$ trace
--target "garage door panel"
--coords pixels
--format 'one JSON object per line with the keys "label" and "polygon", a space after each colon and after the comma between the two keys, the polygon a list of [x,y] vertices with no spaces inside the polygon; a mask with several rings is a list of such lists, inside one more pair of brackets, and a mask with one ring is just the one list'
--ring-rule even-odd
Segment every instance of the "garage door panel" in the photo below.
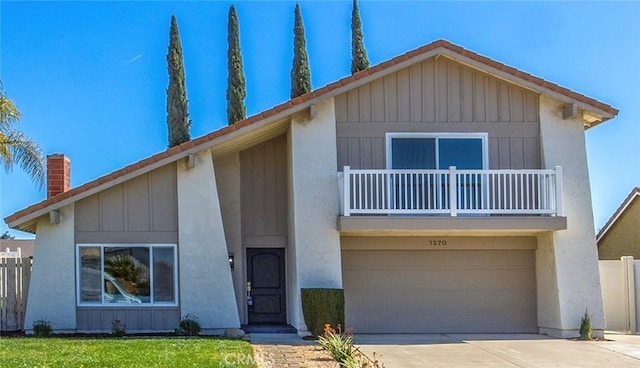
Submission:
{"label": "garage door panel", "polygon": [[345,292],[347,325],[362,333],[410,333],[537,332],[534,257],[533,251],[343,251],[343,280]]}

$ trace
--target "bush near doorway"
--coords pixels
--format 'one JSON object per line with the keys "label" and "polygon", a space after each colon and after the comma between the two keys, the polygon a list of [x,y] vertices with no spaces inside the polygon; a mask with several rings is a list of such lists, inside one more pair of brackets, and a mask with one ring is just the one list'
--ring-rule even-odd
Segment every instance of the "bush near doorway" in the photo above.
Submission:
{"label": "bush near doorway", "polygon": [[319,336],[323,334],[325,324],[330,324],[334,326],[344,326],[344,293],[343,289],[322,288],[301,288],[302,308],[305,322],[309,331],[315,336]]}

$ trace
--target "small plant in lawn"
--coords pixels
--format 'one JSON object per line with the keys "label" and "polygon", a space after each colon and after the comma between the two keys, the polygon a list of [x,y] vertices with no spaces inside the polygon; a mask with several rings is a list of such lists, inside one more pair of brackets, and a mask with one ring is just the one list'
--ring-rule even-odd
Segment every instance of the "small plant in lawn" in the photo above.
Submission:
{"label": "small plant in lawn", "polygon": [[591,324],[590,317],[587,310],[585,310],[585,314],[582,318],[580,328],[580,339],[583,340],[592,340],[592,328]]}
{"label": "small plant in lawn", "polygon": [[112,323],[111,327],[112,335],[112,336],[117,337],[122,337],[126,335],[126,324],[125,324],[121,321],[117,319],[115,319]]}
{"label": "small plant in lawn", "polygon": [[42,319],[34,321],[32,327],[34,335],[38,337],[46,337],[51,336],[52,332],[52,328],[51,324],[48,320]]}
{"label": "small plant in lawn", "polygon": [[183,317],[175,331],[175,333],[179,335],[196,336],[200,334],[201,330],[201,326],[196,316],[191,314],[187,314],[187,315]]}

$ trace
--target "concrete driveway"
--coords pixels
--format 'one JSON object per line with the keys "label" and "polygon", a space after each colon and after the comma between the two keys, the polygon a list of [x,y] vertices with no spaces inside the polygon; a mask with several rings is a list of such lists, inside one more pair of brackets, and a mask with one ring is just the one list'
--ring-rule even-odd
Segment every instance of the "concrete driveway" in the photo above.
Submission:
{"label": "concrete driveway", "polygon": [[367,356],[373,357],[374,352],[386,368],[441,367],[613,367],[640,367],[640,335],[607,334],[606,338],[612,341],[593,341],[589,342],[550,338],[539,335],[469,335],[455,334],[417,335],[355,335],[355,342]]}

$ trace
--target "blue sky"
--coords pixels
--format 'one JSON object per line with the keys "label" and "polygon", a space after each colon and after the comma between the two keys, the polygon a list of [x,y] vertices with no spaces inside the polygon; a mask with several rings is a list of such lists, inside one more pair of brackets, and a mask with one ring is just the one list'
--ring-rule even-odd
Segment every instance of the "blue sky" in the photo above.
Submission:
{"label": "blue sky", "polygon": [[[66,153],[72,162],[72,186],[77,186],[167,148],[165,99],[167,83],[166,57],[171,14],[177,15],[183,48],[193,138],[226,125],[226,59],[227,15],[230,1],[112,1],[40,2],[0,0],[0,72],[6,92],[24,114],[19,127],[40,145],[46,153]],[[359,0],[367,52],[373,65],[440,38],[620,108],[618,118],[588,131],[586,136],[596,228],[600,228],[634,186],[640,185],[639,131],[640,115],[640,2],[585,2],[373,1]],[[249,116],[289,99],[294,1],[235,1],[240,25],[240,36],[248,93],[246,101]],[[351,0],[343,1],[300,1],[304,22],[314,89],[350,74],[350,24]],[[45,190],[38,190],[17,167],[11,173],[0,172],[0,213],[3,217],[45,198]],[[19,238],[29,235],[13,231]],[[8,230],[3,221],[0,232]]]}

